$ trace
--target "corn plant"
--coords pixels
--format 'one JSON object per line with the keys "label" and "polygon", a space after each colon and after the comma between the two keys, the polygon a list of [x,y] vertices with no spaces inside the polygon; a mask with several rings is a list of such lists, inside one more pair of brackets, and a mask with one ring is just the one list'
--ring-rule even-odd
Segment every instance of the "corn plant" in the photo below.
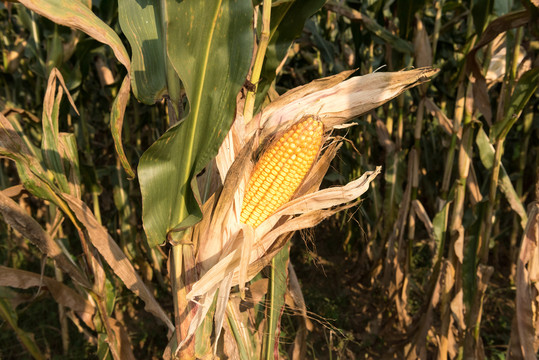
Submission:
{"label": "corn plant", "polygon": [[[274,73],[290,42],[302,28],[302,21],[319,8],[322,3],[273,5],[268,1],[255,7],[248,1],[204,4],[196,2],[119,2],[119,22],[132,50],[131,58],[116,32],[100,19],[82,2],[50,1],[43,2],[21,1],[25,7],[61,25],[70,26],[111,47],[117,59],[127,70],[111,106],[110,122],[118,159],[129,177],[136,176],[123,149],[121,130],[131,88],[139,101],[152,105],[166,95],[167,117],[170,128],[140,157],[138,175],[142,196],[142,216],[148,248],[171,243],[169,266],[174,308],[174,325],[136,272],[130,260],[100,224],[99,207],[94,206],[95,215],[81,199],[77,146],[72,134],[59,132],[60,103],[65,91],[75,112],[79,113],[59,71],[49,63],[42,70],[49,78],[43,105],[43,139],[40,148],[36,148],[22,130],[19,121],[2,116],[2,154],[15,161],[22,184],[29,193],[50,203],[56,232],[65,216],[76,227],[86,259],[87,271],[82,272],[55,237],[49,234],[5,194],[2,210],[7,223],[33,242],[77,283],[78,292],[87,297],[86,306],[77,310],[63,297],[58,303],[78,312],[89,328],[98,332],[98,351],[101,357],[132,358],[133,354],[124,326],[112,316],[114,298],[102,259],[106,261],[115,275],[146,304],[146,310],[162,320],[171,331],[165,357],[195,358],[217,353],[238,352],[244,357],[274,357],[279,305],[275,304],[267,320],[266,340],[253,341],[255,331],[246,338],[226,331],[225,344],[234,338],[234,344],[219,350],[219,339],[226,315],[230,327],[249,329],[244,319],[237,318],[230,295],[234,285],[239,285],[240,297],[245,298],[245,285],[275,258],[295,230],[312,226],[340,209],[334,207],[359,197],[380,170],[369,172],[344,187],[316,191],[339,145],[339,140],[332,140],[324,152],[320,149],[333,129],[351,118],[396,96],[407,88],[428,79],[435,72],[426,68],[400,74],[374,74],[377,86],[361,89],[368,79],[353,78],[345,82],[351,71],[290,92],[267,105],[263,103]],[[258,204],[266,196],[255,188],[269,186],[270,182],[259,182],[258,177],[268,175],[268,165],[274,165],[271,175],[287,189],[269,188],[267,193],[284,197],[270,207]],[[274,138],[275,143],[261,159],[244,200],[242,198],[256,149]],[[3,285],[28,287],[14,282],[24,276],[14,269],[5,268]],[[320,106],[318,113],[298,122],[302,114],[308,113],[313,104]],[[287,155],[285,145],[294,151],[284,163],[272,159]],[[22,336],[23,343],[36,357],[35,345]],[[46,279],[48,286],[65,287],[61,282]],[[281,262],[275,271],[286,272],[286,260]],[[219,177],[208,163],[215,157]],[[205,168],[209,175],[203,180],[195,178]],[[312,146],[305,140],[316,128]],[[203,197],[198,191],[197,181],[205,188]],[[380,99],[376,102],[364,100],[372,95]],[[238,207],[243,201],[245,210],[242,216]],[[280,140],[277,135],[291,126]],[[257,33],[254,27],[255,21],[261,24]],[[254,219],[262,211],[266,218]],[[279,295],[271,291],[270,296],[276,299]]]}
{"label": "corn plant", "polygon": [[[0,199],[6,245],[0,270],[0,316],[32,358],[52,357],[19,321],[21,294],[10,289],[37,289],[36,299],[46,290],[57,303],[63,354],[71,352],[69,328],[73,323],[100,358],[306,358],[363,356],[377,358],[481,358],[505,353],[508,358],[533,358],[537,352],[535,271],[537,208],[532,204],[537,167],[534,108],[538,78],[534,40],[537,7],[532,1],[514,5],[496,1],[348,1],[118,1],[117,7],[105,1],[23,0],[3,5],[5,27],[0,151],[3,158]],[[316,295],[308,285],[304,296],[295,271],[307,266],[290,253],[304,248],[302,242],[291,244],[295,232],[322,225],[315,236],[343,255],[340,278],[349,278],[345,270],[353,268],[351,304],[361,325],[346,334],[345,324],[312,327]],[[504,337],[491,345],[492,287],[513,297],[512,325],[503,326]],[[297,311],[298,327],[291,330],[285,309]],[[496,275],[502,257],[508,259],[509,275]],[[29,266],[28,258],[41,258],[41,267]],[[282,338],[294,335],[288,354]],[[326,235],[337,230],[344,240]]]}

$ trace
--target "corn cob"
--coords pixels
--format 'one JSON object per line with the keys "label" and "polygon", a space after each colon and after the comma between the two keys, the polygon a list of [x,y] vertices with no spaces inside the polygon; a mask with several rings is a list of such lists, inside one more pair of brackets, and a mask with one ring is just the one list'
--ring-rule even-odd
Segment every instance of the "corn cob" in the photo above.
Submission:
{"label": "corn cob", "polygon": [[288,130],[264,152],[257,163],[249,181],[243,202],[240,218],[241,222],[257,227],[281,206],[290,200],[314,162],[322,145],[323,131],[323,123],[314,116],[308,116],[295,124]]}

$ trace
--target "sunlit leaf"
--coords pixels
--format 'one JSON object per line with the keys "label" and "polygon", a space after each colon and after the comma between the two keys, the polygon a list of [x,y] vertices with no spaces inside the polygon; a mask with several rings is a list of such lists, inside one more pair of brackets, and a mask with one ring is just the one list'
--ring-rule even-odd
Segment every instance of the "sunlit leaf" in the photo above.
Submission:
{"label": "sunlit leaf", "polygon": [[[90,8],[78,0],[20,0],[19,2],[28,8],[58,24],[81,30],[94,39],[110,46],[116,57],[126,68],[129,74],[131,69],[131,65],[128,54],[120,38],[116,32],[92,12]],[[129,176],[134,177],[134,173],[129,164],[124,154],[121,142],[121,126],[128,96],[126,100],[125,92],[129,93],[129,89],[127,85],[123,85],[119,95],[123,97],[116,100],[113,111],[113,124],[120,124],[112,129],[114,139],[118,154],[125,169]],[[118,119],[121,114],[122,119]]]}
{"label": "sunlit leaf", "polygon": [[90,8],[78,0],[19,0],[19,2],[28,8],[41,15],[58,24],[66,26],[83,31],[91,37],[110,46],[118,60],[129,70],[130,66],[129,56],[121,40],[114,30],[111,28],[92,12]]}
{"label": "sunlit leaf", "polygon": [[[43,106],[44,106],[42,123],[43,133],[41,148],[45,165],[54,173],[55,180],[60,189],[64,192],[69,192],[69,186],[63,161],[59,152],[60,145],[58,120],[60,104],[63,96],[63,89],[66,89],[62,75],[55,67],[50,74]],[[61,83],[57,89],[57,79]],[[73,104],[68,92],[67,94]]]}
{"label": "sunlit leaf", "polygon": [[128,161],[124,151],[121,136],[125,110],[130,97],[130,80],[128,76],[126,76],[123,81],[119,91],[113,103],[111,113],[111,130],[115,145],[117,154],[121,163],[129,178],[134,178],[135,174]]}
{"label": "sunlit leaf", "polygon": [[180,230],[197,222],[201,215],[191,186],[193,177],[205,167],[209,160],[214,157],[234,118],[236,97],[244,82],[250,62],[252,51],[252,5],[250,1],[227,2],[215,1],[206,2],[186,1],[179,3],[171,0],[166,3],[165,10],[170,21],[167,33],[167,47],[170,60],[182,80],[189,102],[189,114],[181,123],[170,129],[143,154],[138,167],[143,203],[143,220],[149,243],[151,247],[164,242],[169,231],[173,229]]}

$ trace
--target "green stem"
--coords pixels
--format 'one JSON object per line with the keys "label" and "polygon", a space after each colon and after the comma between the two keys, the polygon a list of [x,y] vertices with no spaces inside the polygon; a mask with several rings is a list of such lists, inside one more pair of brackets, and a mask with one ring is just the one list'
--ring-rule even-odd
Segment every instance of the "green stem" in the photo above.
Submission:
{"label": "green stem", "polygon": [[264,60],[264,59],[269,42],[270,30],[271,9],[272,1],[270,0],[263,0],[262,23],[262,28],[257,51],[251,75],[250,81],[254,86],[254,91],[247,90],[244,111],[244,122],[247,123],[252,119],[256,97],[256,93]]}
{"label": "green stem", "polygon": [[478,247],[481,263],[486,264],[488,261],[488,253],[489,247],[488,245],[492,228],[492,218],[496,201],[496,196],[498,184],[501,161],[501,158],[503,154],[504,146],[504,140],[503,138],[496,141],[495,156],[489,190],[489,199],[487,211],[483,222],[485,227],[483,232],[480,236]]}
{"label": "green stem", "polygon": [[93,191],[92,193],[93,205],[93,211],[96,218],[99,224],[102,224],[101,213],[100,214],[99,201],[99,194],[97,191]]}
{"label": "green stem", "polygon": [[181,320],[180,318],[181,310],[179,307],[181,292],[180,288],[182,271],[182,245],[174,245],[171,251],[172,255],[171,260],[172,260],[171,264],[172,286],[173,300],[175,320],[176,335],[177,339],[177,343],[180,344],[182,339],[181,328]]}

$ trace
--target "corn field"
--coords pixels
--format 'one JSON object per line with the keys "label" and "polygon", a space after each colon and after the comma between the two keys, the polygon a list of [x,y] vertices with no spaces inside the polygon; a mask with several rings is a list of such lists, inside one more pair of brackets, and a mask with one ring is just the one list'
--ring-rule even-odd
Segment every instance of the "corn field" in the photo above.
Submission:
{"label": "corn field", "polygon": [[537,359],[539,346],[539,1],[535,0],[204,0],[11,0],[0,2],[1,49],[0,88],[0,359]]}

